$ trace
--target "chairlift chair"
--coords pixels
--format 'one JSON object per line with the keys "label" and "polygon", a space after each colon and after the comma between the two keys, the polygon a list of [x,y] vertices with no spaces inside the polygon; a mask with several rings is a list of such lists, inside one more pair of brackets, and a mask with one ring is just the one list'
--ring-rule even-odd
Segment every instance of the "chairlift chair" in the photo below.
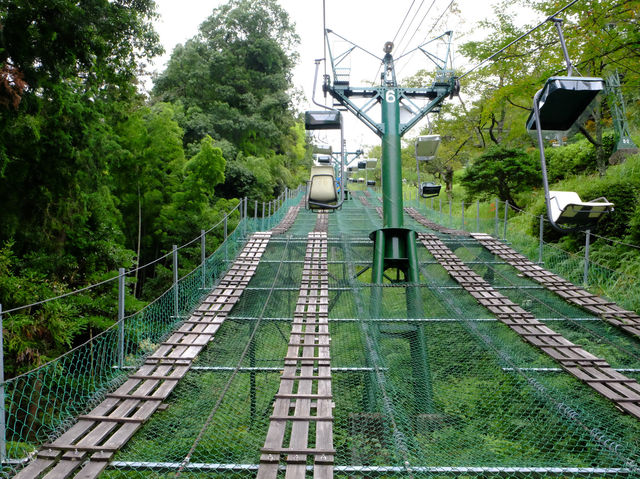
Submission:
{"label": "chairlift chair", "polygon": [[440,193],[441,185],[431,182],[422,182],[419,187],[420,191],[420,196],[424,198],[428,198],[437,197]]}
{"label": "chairlift chair", "polygon": [[420,136],[416,139],[415,148],[415,153],[417,161],[430,161],[435,159],[436,153],[441,141],[440,135],[426,135],[424,136]]}
{"label": "chairlift chair", "polygon": [[367,161],[358,161],[358,162],[357,166],[358,170],[365,170],[367,167]]}
{"label": "chairlift chair", "polygon": [[421,136],[416,139],[415,148],[416,162],[419,193],[422,198],[430,198],[438,196],[442,186],[432,182],[420,182],[420,161],[430,161],[435,159],[437,150],[439,146],[441,139],[440,135],[428,135],[424,136]]}
{"label": "chairlift chair", "polygon": [[603,197],[584,202],[576,192],[549,190],[543,138],[547,134],[568,136],[577,130],[576,126],[582,123],[591,103],[604,88],[605,84],[602,78],[572,76],[572,66],[568,56],[560,24],[561,20],[552,18],[556,25],[567,66],[568,76],[555,76],[548,79],[543,88],[534,95],[532,112],[527,121],[527,129],[536,134],[539,148],[547,214],[553,228],[564,233],[588,228],[595,224],[603,215],[613,210],[613,204]]}
{"label": "chairlift chair", "polygon": [[[311,167],[311,173],[307,191],[306,204],[307,209],[312,210],[335,210],[341,207],[344,200],[344,188],[340,188],[340,192],[341,198],[339,199],[334,169],[331,165],[331,157],[327,156],[323,161],[317,160],[320,165]],[[322,110],[318,111],[305,111],[305,128],[308,130],[317,130],[336,129],[341,130],[341,144],[344,144],[341,113],[336,110]],[[344,168],[344,162],[341,167]]]}
{"label": "chairlift chair", "polygon": [[367,186],[374,186],[376,185],[376,181],[374,180],[367,180]]}
{"label": "chairlift chair", "polygon": [[330,165],[332,161],[332,157],[327,155],[316,155],[316,159],[319,165]]}
{"label": "chairlift chair", "polygon": [[313,210],[318,210],[335,209],[339,207],[338,200],[338,190],[337,192],[333,166],[312,166],[309,184],[306,204],[308,209]]}

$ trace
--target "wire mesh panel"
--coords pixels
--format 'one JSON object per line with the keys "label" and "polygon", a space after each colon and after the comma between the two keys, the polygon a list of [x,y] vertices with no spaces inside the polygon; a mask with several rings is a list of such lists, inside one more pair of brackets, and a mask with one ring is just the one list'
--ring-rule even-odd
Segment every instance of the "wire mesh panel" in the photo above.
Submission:
{"label": "wire mesh panel", "polygon": [[[381,285],[370,284],[373,244],[367,235],[382,224],[375,208],[382,205],[374,192],[347,200],[341,210],[328,215],[326,255],[333,411],[334,477],[640,477],[640,422],[567,372],[543,351],[527,342],[463,288],[425,247],[418,250],[420,284],[387,282]],[[101,478],[226,478],[255,477],[284,367],[303,271],[308,233],[316,227],[317,214],[301,209],[293,225],[283,234],[272,237],[249,284],[215,335],[159,409],[115,456]],[[485,249],[472,238],[438,233],[437,237],[464,264],[500,294],[573,343],[602,358],[627,378],[640,380],[640,342],[549,292]],[[55,377],[61,381],[73,364],[108,364],[92,383],[77,383],[85,402],[76,407],[73,400],[65,401],[67,423],[85,408],[86,399],[116,386],[122,379],[113,367],[113,350],[94,343],[94,363],[87,354],[60,360]],[[168,315],[158,317],[157,334],[150,312],[131,320],[137,326],[127,333],[127,364],[137,364],[135,358],[166,335]],[[242,243],[241,238],[220,249],[206,265],[211,285],[226,270]],[[66,420],[40,429],[23,420],[21,437],[53,434]],[[184,290],[179,299],[185,309],[197,302],[197,295]],[[26,417],[33,403],[26,400],[9,417]],[[44,408],[62,417],[62,398]],[[425,232],[426,227],[406,215],[404,224]],[[262,229],[261,218],[247,221],[247,231]],[[21,386],[25,398],[34,387],[32,381]],[[279,219],[268,219],[268,226],[276,226],[285,215],[282,210]],[[51,387],[50,397],[69,397]],[[172,309],[161,298],[154,307]],[[285,476],[284,462],[277,471],[280,478]],[[492,234],[493,221],[486,224]]]}

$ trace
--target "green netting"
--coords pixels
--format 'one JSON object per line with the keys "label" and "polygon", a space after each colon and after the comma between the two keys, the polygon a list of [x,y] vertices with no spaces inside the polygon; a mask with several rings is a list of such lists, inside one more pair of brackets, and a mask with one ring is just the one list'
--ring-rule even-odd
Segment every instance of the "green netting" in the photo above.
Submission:
{"label": "green netting", "polygon": [[[367,235],[382,224],[374,207],[382,205],[372,191],[367,209],[357,198],[347,201],[341,210],[329,215],[328,255],[332,382],[334,417],[335,477],[640,477],[640,421],[618,411],[614,405],[562,370],[546,354],[526,343],[479,304],[449,276],[424,247],[419,248],[420,284],[368,284],[373,246]],[[314,229],[317,214],[302,209],[289,233],[272,237],[252,280],[215,337],[166,401],[167,408],[154,414],[120,452],[101,478],[255,477],[283,365],[302,272],[308,232]],[[495,288],[575,343],[606,360],[631,378],[640,378],[640,342],[579,309],[564,302],[481,248],[472,238],[438,235],[446,245]],[[207,262],[206,288],[210,288],[242,243],[243,234],[263,227],[261,217],[242,223],[228,244],[227,262],[221,247]],[[203,275],[198,269],[181,281],[181,309],[186,311],[198,301]],[[139,337],[128,331],[128,366],[140,354],[140,337],[152,337],[155,345],[171,325],[154,335],[149,328]],[[274,226],[296,200],[290,200],[265,226]],[[122,377],[108,368],[112,375],[99,387],[106,390]],[[407,217],[406,224],[422,232],[427,230]],[[496,226],[490,217],[484,223],[487,233]],[[112,353],[103,363],[114,364]]]}

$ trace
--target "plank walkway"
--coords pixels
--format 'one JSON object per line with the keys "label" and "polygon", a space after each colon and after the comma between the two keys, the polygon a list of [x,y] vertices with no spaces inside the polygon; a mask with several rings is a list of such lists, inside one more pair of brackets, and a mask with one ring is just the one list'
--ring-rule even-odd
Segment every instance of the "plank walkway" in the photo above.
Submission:
{"label": "plank walkway", "polygon": [[445,227],[434,222],[428,219],[419,213],[417,209],[412,207],[407,207],[403,209],[410,216],[419,223],[424,226],[435,231],[456,236],[470,236],[470,233],[462,230],[454,229]]}
{"label": "plank walkway", "polygon": [[316,232],[323,232],[327,233],[328,231],[328,220],[329,222],[328,214],[325,212],[317,213],[316,224],[313,231]]}
{"label": "plank walkway", "polygon": [[71,477],[89,479],[97,477],[106,467],[115,454],[162,404],[189,369],[193,361],[206,345],[211,341],[253,276],[270,239],[271,232],[252,234],[236,260],[217,286],[195,311],[146,359],[144,364],[134,373],[117,390],[110,394],[88,414],[79,416],[77,423],[50,444],[46,444],[38,451],[34,460],[14,477],[18,479],[63,479]]}
{"label": "plank walkway", "polygon": [[591,387],[603,396],[613,402],[617,408],[635,417],[640,419],[640,384],[616,371],[603,359],[597,357],[565,338],[534,318],[532,314],[511,301],[493,288],[489,283],[467,266],[434,234],[419,233],[418,238],[434,257],[457,282],[501,321],[532,345],[537,347],[560,364],[562,368]]}
{"label": "plank walkway", "polygon": [[595,295],[577,286],[534,263],[526,257],[492,236],[482,233],[475,233],[470,235],[492,253],[498,256],[506,262],[514,267],[525,276],[537,282],[560,296],[567,301],[601,318],[605,321],[635,336],[640,338],[640,316],[634,312],[626,310],[608,300]]}
{"label": "plank walkway", "polygon": [[294,223],[299,213],[300,209],[300,205],[296,205],[289,208],[288,212],[286,214],[279,224],[277,225],[271,230],[274,235],[283,234],[287,232],[291,227]]}
{"label": "plank walkway", "polygon": [[[313,477],[319,479],[332,478],[335,451],[333,447],[333,406],[331,386],[330,343],[328,316],[329,295],[328,291],[327,232],[310,232],[308,238],[299,296],[295,310],[290,338],[279,390],[275,397],[273,411],[261,456],[257,477],[261,479],[272,479],[277,477],[283,455],[286,463],[285,478],[290,479],[305,478],[308,458],[313,457]],[[316,223],[322,223],[320,215]]]}

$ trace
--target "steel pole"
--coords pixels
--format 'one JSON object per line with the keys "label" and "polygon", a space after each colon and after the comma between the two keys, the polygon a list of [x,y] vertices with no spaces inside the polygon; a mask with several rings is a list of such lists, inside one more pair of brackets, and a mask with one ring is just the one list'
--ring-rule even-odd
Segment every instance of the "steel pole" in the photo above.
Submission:
{"label": "steel pole", "polygon": [[538,263],[541,264],[543,263],[543,232],[544,228],[543,219],[543,215],[540,215],[539,220],[540,220],[539,229],[539,254]]}
{"label": "steel pole", "polygon": [[476,203],[476,231],[479,232],[480,230],[480,207],[479,200],[477,200]]}
{"label": "steel pole", "polygon": [[494,233],[497,239],[499,232],[499,199],[495,197],[495,233]]}
{"label": "steel pole", "polygon": [[584,268],[583,277],[583,282],[584,286],[588,286],[589,261],[590,239],[590,229],[586,229],[585,246]]}
{"label": "steel pole", "polygon": [[401,150],[401,137],[399,131],[400,120],[399,107],[399,93],[397,88],[383,88],[382,115],[382,121],[385,131],[382,137],[382,176],[384,180],[382,185],[383,193],[383,227],[388,228],[400,228],[404,227],[403,218],[403,202]]}
{"label": "steel pole", "polygon": [[264,232],[265,226],[265,203],[263,200],[262,205],[262,215],[261,226],[261,230],[263,230]]}
{"label": "steel pole", "polygon": [[125,306],[125,268],[119,268],[118,289],[118,366],[121,370],[124,365],[124,343],[125,333],[124,326]]}
{"label": "steel pole", "polygon": [[205,230],[201,230],[201,256],[202,278],[202,288],[204,289],[206,286],[206,260],[205,262],[206,256],[206,235]]}
{"label": "steel pole", "polygon": [[173,280],[174,286],[173,284],[174,294],[174,317],[177,318],[179,317],[179,302],[178,279],[178,254],[177,245],[173,245]]}
{"label": "steel pole", "polygon": [[509,202],[507,199],[505,202],[504,218],[503,233],[503,239],[506,240],[507,232],[508,216]]}
{"label": "steel pole", "polygon": [[5,407],[5,385],[4,364],[3,341],[3,321],[2,306],[0,303],[0,461],[4,462],[7,457],[6,450],[6,430]]}
{"label": "steel pole", "polygon": [[465,221],[464,218],[465,208],[465,204],[463,200],[461,203],[461,228],[464,232],[464,225]]}

